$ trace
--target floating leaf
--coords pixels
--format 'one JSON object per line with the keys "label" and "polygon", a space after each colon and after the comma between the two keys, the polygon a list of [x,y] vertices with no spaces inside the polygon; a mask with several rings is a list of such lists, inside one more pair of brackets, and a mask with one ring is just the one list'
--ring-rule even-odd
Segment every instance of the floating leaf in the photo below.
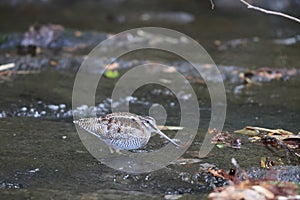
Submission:
{"label": "floating leaf", "polygon": [[254,142],[261,141],[262,138],[257,136],[253,136],[253,137],[248,138],[250,142]]}
{"label": "floating leaf", "polygon": [[252,142],[262,141],[264,143],[263,144],[271,146],[277,148],[285,147],[287,149],[291,152],[298,157],[300,157],[300,134],[295,135],[291,132],[281,129],[270,129],[258,127],[254,127],[248,126],[243,129],[235,131],[235,133],[244,134],[250,136],[249,140]]}
{"label": "floating leaf", "polygon": [[293,135],[293,133],[282,129],[270,129],[258,127],[247,126],[243,129],[234,131],[234,133],[245,134],[243,135],[254,136],[268,136],[279,135],[283,137]]}
{"label": "floating leaf", "polygon": [[106,70],[104,74],[105,76],[106,77],[110,79],[113,79],[119,77],[119,72],[117,70],[113,70],[107,69],[109,70]]}
{"label": "floating leaf", "polygon": [[230,142],[232,139],[232,135],[227,132],[214,132],[218,134],[214,135],[211,141],[211,143],[215,144],[226,143],[230,143]]}
{"label": "floating leaf", "polygon": [[[299,186],[291,182],[279,182],[274,179],[261,179],[263,180],[253,179],[249,178],[247,174],[243,169],[239,169],[244,176],[239,176],[233,168],[229,173],[222,169],[209,168],[208,171],[214,176],[220,178],[225,179],[229,181],[229,185],[222,187],[217,188],[216,190],[208,195],[208,199],[213,200],[229,200],[252,199],[299,199],[300,195],[298,195]],[[269,158],[263,158],[265,164]],[[245,179],[243,181],[242,177]]]}
{"label": "floating leaf", "polygon": [[284,164],[280,158],[277,160],[272,160],[268,157],[261,157],[260,164],[260,166],[261,168],[270,169],[274,166],[279,166]]}
{"label": "floating leaf", "polygon": [[246,127],[243,129],[234,131],[234,133],[243,134],[249,136],[256,136],[260,134],[259,132],[254,129],[250,129],[247,127]]}
{"label": "floating leaf", "polygon": [[300,149],[300,137],[298,136],[291,136],[291,137],[283,139],[283,143],[287,145],[290,149]]}

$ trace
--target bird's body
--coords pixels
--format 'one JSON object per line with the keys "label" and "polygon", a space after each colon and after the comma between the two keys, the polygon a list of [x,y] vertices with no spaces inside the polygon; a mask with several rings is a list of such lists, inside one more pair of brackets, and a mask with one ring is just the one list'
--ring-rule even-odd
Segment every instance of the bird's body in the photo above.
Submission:
{"label": "bird's body", "polygon": [[87,131],[95,135],[109,145],[116,149],[123,150],[129,150],[138,149],[144,147],[148,142],[151,136],[151,132],[156,132],[175,145],[178,146],[175,142],[159,130],[156,126],[155,120],[151,117],[145,117],[125,112],[115,113],[109,114],[103,117],[95,118],[83,118],[73,122]]}

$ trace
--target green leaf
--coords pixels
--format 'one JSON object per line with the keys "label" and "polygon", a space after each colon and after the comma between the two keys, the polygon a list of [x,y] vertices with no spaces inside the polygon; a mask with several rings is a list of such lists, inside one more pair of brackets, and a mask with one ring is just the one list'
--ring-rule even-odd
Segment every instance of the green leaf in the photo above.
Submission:
{"label": "green leaf", "polygon": [[104,74],[105,76],[106,77],[112,79],[119,77],[119,72],[116,70],[106,70]]}

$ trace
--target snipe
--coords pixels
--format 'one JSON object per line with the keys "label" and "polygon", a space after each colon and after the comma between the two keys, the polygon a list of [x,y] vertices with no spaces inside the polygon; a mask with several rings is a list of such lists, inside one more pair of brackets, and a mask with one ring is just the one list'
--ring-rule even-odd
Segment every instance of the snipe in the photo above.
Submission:
{"label": "snipe", "polygon": [[120,112],[116,113],[109,114],[104,117],[94,118],[84,118],[74,121],[73,122],[83,129],[95,135],[99,138],[105,142],[110,146],[116,149],[123,150],[132,150],[141,148],[145,146],[148,142],[151,136],[152,131],[153,132],[157,133],[176,146],[180,146],[176,143],[157,128],[155,119],[149,116],[145,117],[130,113],[124,112]]}

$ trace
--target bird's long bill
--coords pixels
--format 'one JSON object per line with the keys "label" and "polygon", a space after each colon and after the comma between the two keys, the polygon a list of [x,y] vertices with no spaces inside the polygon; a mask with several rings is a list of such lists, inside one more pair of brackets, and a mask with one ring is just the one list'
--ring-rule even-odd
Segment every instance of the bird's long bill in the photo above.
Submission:
{"label": "bird's long bill", "polygon": [[163,137],[176,146],[179,147],[179,145],[166,135],[162,132],[159,130],[156,131],[156,132]]}

